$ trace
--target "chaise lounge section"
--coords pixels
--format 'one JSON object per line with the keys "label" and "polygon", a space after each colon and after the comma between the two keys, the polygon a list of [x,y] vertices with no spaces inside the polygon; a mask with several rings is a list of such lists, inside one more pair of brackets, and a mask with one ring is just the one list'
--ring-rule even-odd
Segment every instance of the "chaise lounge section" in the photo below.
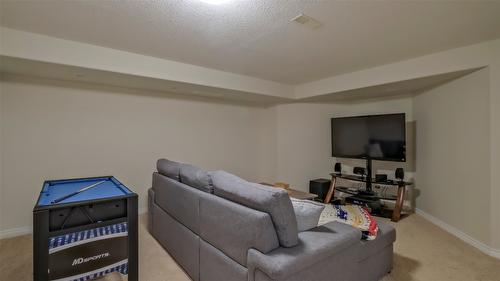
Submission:
{"label": "chaise lounge section", "polygon": [[208,172],[191,165],[160,159],[157,163],[157,172],[153,172],[153,184],[149,192],[149,231],[194,281],[239,280],[257,281],[272,280],[311,280],[372,281],[379,280],[392,269],[393,247],[395,232],[393,226],[379,222],[380,230],[376,239],[372,241],[361,240],[361,231],[336,221],[301,232],[297,231],[297,221],[288,195],[285,191],[248,182],[223,171]]}

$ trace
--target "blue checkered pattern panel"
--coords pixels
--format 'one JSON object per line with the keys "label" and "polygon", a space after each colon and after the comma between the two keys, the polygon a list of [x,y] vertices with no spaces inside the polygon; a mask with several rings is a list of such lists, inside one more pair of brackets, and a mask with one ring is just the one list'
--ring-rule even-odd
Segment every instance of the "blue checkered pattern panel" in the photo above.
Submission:
{"label": "blue checkered pattern panel", "polygon": [[128,231],[127,222],[101,227],[82,231],[49,238],[49,249],[57,248],[57,247],[72,243],[83,240],[91,239],[95,237],[103,236],[113,234],[126,232]]}
{"label": "blue checkered pattern panel", "polygon": [[97,278],[102,277],[107,274],[114,272],[118,272],[126,275],[128,271],[128,264],[126,263],[123,264],[113,268],[107,269],[103,271],[82,277],[77,279],[73,279],[72,281],[80,281],[91,280]]}

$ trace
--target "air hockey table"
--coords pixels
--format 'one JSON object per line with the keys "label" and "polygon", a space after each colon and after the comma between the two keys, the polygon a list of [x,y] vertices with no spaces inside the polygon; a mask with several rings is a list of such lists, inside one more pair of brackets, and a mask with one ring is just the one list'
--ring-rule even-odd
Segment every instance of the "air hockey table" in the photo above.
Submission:
{"label": "air hockey table", "polygon": [[118,272],[128,276],[128,281],[138,281],[138,196],[128,188],[112,176],[101,177],[45,181],[33,211],[33,272],[35,281],[42,281],[55,280],[59,281],[88,280],[101,277],[112,272]]}

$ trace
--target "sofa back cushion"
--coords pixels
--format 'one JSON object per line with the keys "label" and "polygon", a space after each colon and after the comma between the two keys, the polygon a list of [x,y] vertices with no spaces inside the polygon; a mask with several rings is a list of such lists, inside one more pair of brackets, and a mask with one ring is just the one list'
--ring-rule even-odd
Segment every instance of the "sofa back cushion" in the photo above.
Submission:
{"label": "sofa back cushion", "polygon": [[278,238],[269,214],[239,204],[214,195],[206,194],[206,196],[200,197],[200,204],[199,208],[200,216],[200,237],[211,245],[215,247],[241,265],[246,267],[248,249],[253,248],[262,253],[266,253],[279,247]]}
{"label": "sofa back cushion", "polygon": [[270,214],[270,216],[277,234],[280,245],[284,247],[292,247],[298,245],[298,235],[297,222],[291,201],[286,191],[282,189],[270,187],[248,182],[236,176],[224,171],[217,171],[211,173],[214,189],[214,194],[221,197],[248,207],[257,210]]}
{"label": "sofa back cushion", "polygon": [[168,160],[169,159],[159,159],[157,162],[157,172],[172,179],[178,181],[180,180],[180,169],[183,164],[184,166],[184,164]]}
{"label": "sofa back cushion", "polygon": [[213,193],[213,189],[212,180],[208,172],[198,167],[192,165],[186,164],[182,164],[180,168],[180,181],[185,184],[191,186],[204,192]]}
{"label": "sofa back cushion", "polygon": [[177,162],[166,159],[159,159],[157,162],[157,167],[158,173],[163,175],[171,179],[178,181],[195,188],[208,193],[213,193],[213,189],[212,182],[211,178],[208,172],[198,167],[191,165]]}

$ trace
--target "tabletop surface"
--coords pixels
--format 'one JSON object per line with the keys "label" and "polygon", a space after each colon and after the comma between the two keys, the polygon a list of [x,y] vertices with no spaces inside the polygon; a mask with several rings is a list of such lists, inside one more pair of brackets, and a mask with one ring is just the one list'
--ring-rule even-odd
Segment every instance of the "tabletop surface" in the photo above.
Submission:
{"label": "tabletop surface", "polygon": [[305,200],[309,199],[310,200],[314,199],[318,197],[318,195],[310,193],[292,189],[286,189],[287,193],[288,191],[289,196],[298,199]]}
{"label": "tabletop surface", "polygon": [[[107,176],[109,177],[102,177],[79,179],[58,180],[46,181],[41,191],[37,206],[46,206],[58,204],[72,203],[76,202],[99,199],[121,196],[134,193],[125,186],[116,179],[117,178]],[[87,190],[81,192],[56,203],[53,201],[76,192],[86,187],[99,183],[99,184]]]}

